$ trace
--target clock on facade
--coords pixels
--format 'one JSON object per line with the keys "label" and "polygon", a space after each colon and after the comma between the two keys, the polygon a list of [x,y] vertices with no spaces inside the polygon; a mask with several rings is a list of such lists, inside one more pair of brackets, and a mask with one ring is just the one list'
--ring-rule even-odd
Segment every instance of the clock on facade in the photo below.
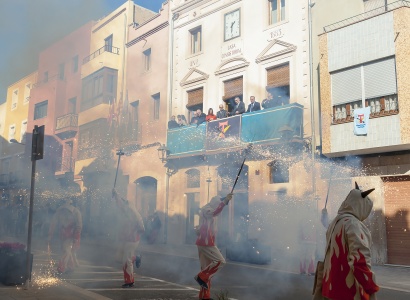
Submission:
{"label": "clock on facade", "polygon": [[224,41],[226,41],[240,36],[240,9],[236,10],[225,14],[224,19]]}

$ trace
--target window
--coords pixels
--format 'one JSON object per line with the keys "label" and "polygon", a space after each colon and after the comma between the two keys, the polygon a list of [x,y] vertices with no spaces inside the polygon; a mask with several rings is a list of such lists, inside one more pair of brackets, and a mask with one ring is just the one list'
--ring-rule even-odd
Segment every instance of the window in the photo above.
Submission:
{"label": "window", "polygon": [[289,63],[286,64],[267,69],[267,86],[266,88],[267,92],[271,94],[271,99],[263,104],[263,108],[267,108],[289,104],[290,96],[290,78]]}
{"label": "window", "polygon": [[273,161],[268,164],[270,172],[270,182],[271,184],[276,183],[285,183],[289,182],[289,167],[287,163],[283,161],[278,160],[274,160],[276,161]]}
{"label": "window", "polygon": [[191,169],[187,171],[186,172],[186,187],[189,188],[199,188],[200,186],[200,171],[196,169]]}
{"label": "window", "polygon": [[160,104],[160,93],[153,95],[152,98],[154,102],[154,110],[153,114],[154,120],[159,120]]}
{"label": "window", "polygon": [[109,74],[107,78],[107,92],[112,93],[114,93],[115,80],[115,76],[111,74]]}
{"label": "window", "polygon": [[22,123],[20,135],[20,141],[21,143],[25,143],[26,136],[27,126],[27,120],[23,120],[25,121],[22,121]]}
{"label": "window", "polygon": [[10,140],[15,139],[15,136],[16,128],[15,124],[13,124],[9,126],[9,137],[8,139],[10,143]]}
{"label": "window", "polygon": [[201,31],[202,31],[201,27],[202,26],[198,27],[189,31],[190,33],[190,44],[191,54],[195,54],[201,52],[202,50],[202,36]]}
{"label": "window", "polygon": [[48,100],[35,104],[34,113],[34,120],[40,119],[46,117],[47,115],[48,104]]}
{"label": "window", "polygon": [[186,106],[189,110],[194,111],[198,110],[196,109],[201,109],[202,112],[203,108],[203,89],[202,87],[194,90],[187,91],[188,101],[187,105]]}
{"label": "window", "polygon": [[76,114],[76,97],[75,97],[68,99],[68,112],[72,114]]}
{"label": "window", "polygon": [[371,114],[369,118],[384,116],[398,113],[398,105],[395,61],[394,57],[375,61],[340,71],[331,73],[331,83],[333,114],[333,123],[341,123],[353,121],[354,109],[364,107],[370,107]]}
{"label": "window", "polygon": [[17,108],[18,98],[18,93],[19,93],[18,89],[14,89],[16,90],[13,90],[12,95],[12,99],[11,110],[13,110]]}
{"label": "window", "polygon": [[151,68],[151,49],[152,48],[148,49],[143,52],[144,56],[144,69],[145,71],[149,71]]}
{"label": "window", "polygon": [[286,18],[286,0],[270,0],[268,1],[269,7],[269,24],[275,24],[279,22],[284,21]]}
{"label": "window", "polygon": [[72,72],[75,73],[78,71],[78,62],[79,58],[77,54],[74,58],[73,56],[72,63]]}
{"label": "window", "polygon": [[131,103],[130,104],[132,108],[132,132],[131,134],[133,142],[138,140],[139,126],[139,100],[136,101]]}
{"label": "window", "polygon": [[105,51],[110,52],[112,52],[113,40],[113,35],[108,36],[105,40],[105,46],[104,44]]}
{"label": "window", "polygon": [[93,97],[97,96],[101,94],[102,94],[103,88],[103,75],[100,76],[96,77],[95,77],[93,81],[93,91],[92,93]]}
{"label": "window", "polygon": [[66,77],[64,77],[65,75],[65,64],[63,63],[62,62],[59,66],[59,79],[62,80]]}
{"label": "window", "polygon": [[25,84],[24,93],[24,97],[23,101],[24,103],[28,103],[30,98],[31,84],[30,82]]}

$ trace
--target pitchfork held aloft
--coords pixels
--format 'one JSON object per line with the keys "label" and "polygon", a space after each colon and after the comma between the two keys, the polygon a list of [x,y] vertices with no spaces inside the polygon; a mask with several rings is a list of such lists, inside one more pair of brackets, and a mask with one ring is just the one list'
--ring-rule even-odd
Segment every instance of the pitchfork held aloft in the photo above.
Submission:
{"label": "pitchfork held aloft", "polygon": [[245,148],[244,153],[244,159],[240,168],[236,177],[234,184],[232,188],[231,193],[232,194],[236,185],[242,170],[247,156],[249,154],[253,147],[252,143],[249,143],[247,147]]}

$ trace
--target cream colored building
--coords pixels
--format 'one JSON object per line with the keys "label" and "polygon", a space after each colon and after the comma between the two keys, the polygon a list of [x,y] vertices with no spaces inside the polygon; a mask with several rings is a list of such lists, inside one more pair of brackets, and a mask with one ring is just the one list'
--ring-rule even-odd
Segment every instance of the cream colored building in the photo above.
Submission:
{"label": "cream colored building", "polygon": [[[25,146],[18,143],[25,144],[25,136],[27,129],[27,124],[30,96],[30,92],[34,83],[37,82],[37,71],[26,76],[8,87],[7,92],[7,97],[6,101],[3,105],[4,113],[4,120],[2,125],[3,129],[1,134],[3,143],[2,144],[0,156],[0,184],[3,189],[3,193],[7,193],[12,201],[16,197],[21,197],[19,190],[22,186],[24,179],[29,177],[29,172],[24,172],[28,169],[23,166],[23,161],[22,156],[25,151]],[[12,143],[11,140],[15,140],[17,143]]]}
{"label": "cream colored building", "polygon": [[[80,111],[78,117],[79,132],[78,137],[78,153],[75,165],[75,176],[82,179],[76,182],[80,184],[86,199],[85,209],[86,229],[90,234],[104,234],[102,222],[115,222],[110,213],[113,204],[111,200],[111,191],[116,174],[116,162],[115,150],[123,147],[126,139],[121,128],[123,113],[129,106],[126,84],[127,64],[127,44],[130,31],[155,15],[155,13],[135,4],[131,1],[127,1],[108,15],[99,20],[92,26],[90,40],[90,54],[81,61],[82,96],[80,103]],[[118,187],[123,195],[126,195],[127,179],[119,173]],[[115,229],[111,227],[107,230]]]}
{"label": "cream colored building", "polygon": [[[268,213],[275,217],[275,207],[287,199],[296,200],[312,196],[310,154],[302,149],[308,148],[311,135],[310,98],[308,1],[296,1],[207,0],[203,1],[173,1],[171,29],[172,86],[169,115],[183,115],[190,121],[193,111],[200,109],[206,114],[211,107],[215,114],[221,104],[230,112],[233,108],[233,99],[238,96],[248,109],[250,95],[255,97],[260,104],[267,96],[267,90],[273,94],[275,107],[257,112],[243,114],[237,122],[241,137],[237,136],[230,145],[215,149],[209,149],[210,136],[206,137],[206,125],[190,126],[168,131],[167,147],[169,151],[168,162],[177,172],[170,177],[169,208],[170,227],[169,232],[169,242],[194,244],[195,236],[192,229],[198,222],[196,211],[220,191],[227,193],[231,189],[243,158],[243,150],[249,142],[254,144],[255,150],[247,159],[235,190],[234,200],[220,220],[219,233],[219,246],[226,246],[228,241],[236,241],[244,235],[275,247],[282,248],[282,243],[272,244],[272,240],[280,237],[279,228],[269,221]],[[298,233],[289,228],[290,242],[294,242]],[[263,136],[264,126],[271,127],[272,131]],[[287,120],[281,113],[290,116]],[[225,119],[233,123],[234,118]],[[191,145],[184,149],[182,145]],[[265,206],[267,214],[263,212]]]}

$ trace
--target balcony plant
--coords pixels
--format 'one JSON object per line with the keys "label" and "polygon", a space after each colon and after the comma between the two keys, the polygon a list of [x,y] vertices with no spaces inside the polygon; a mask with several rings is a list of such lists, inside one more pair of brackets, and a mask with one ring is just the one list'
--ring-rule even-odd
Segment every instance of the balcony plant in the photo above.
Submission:
{"label": "balcony plant", "polygon": [[[17,242],[12,243],[8,242],[0,243],[0,281],[7,285],[13,285],[24,284],[26,277],[26,266],[27,253],[25,249],[26,247],[25,245]],[[32,265],[33,256],[31,254],[31,267]]]}

